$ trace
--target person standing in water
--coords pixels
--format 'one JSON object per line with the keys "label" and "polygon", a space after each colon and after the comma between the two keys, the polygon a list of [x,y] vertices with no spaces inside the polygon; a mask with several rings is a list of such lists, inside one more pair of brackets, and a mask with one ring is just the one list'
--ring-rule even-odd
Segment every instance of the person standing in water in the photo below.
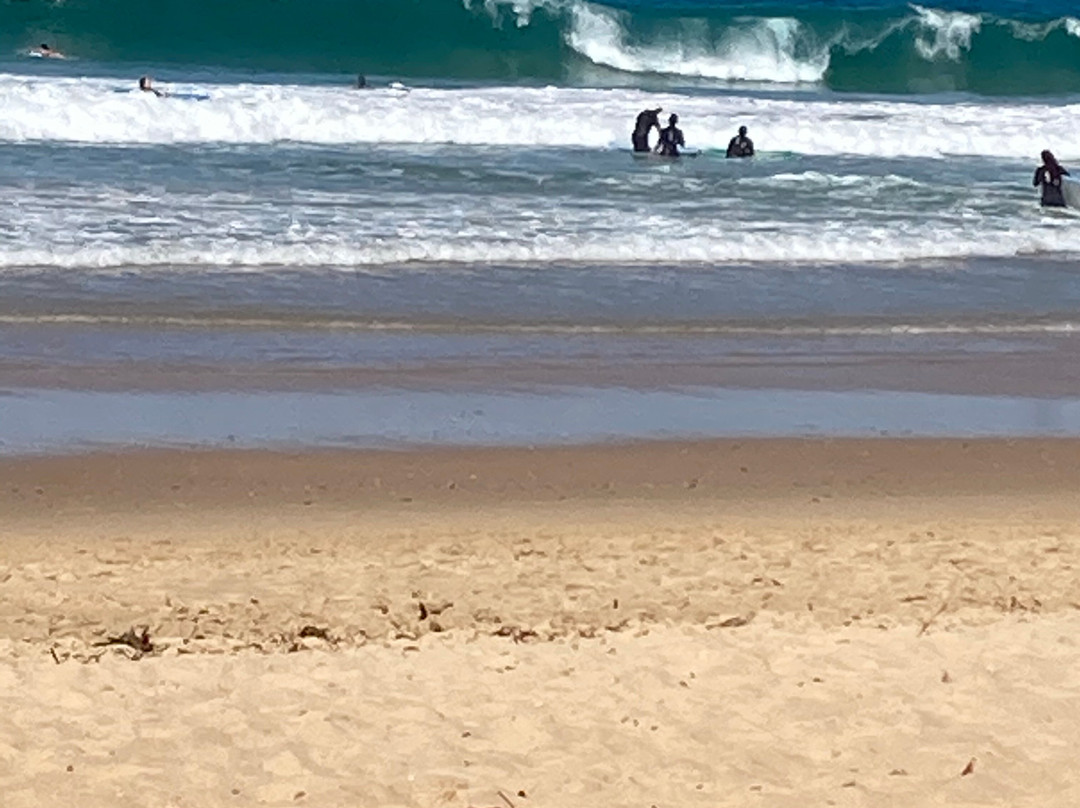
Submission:
{"label": "person standing in water", "polygon": [[661,131],[659,140],[656,148],[658,153],[663,156],[675,157],[679,156],[679,147],[685,146],[683,134],[677,126],[678,117],[675,113],[669,116],[669,125]]}
{"label": "person standing in water", "polygon": [[1062,189],[1062,176],[1068,176],[1069,172],[1060,165],[1052,153],[1048,150],[1043,150],[1041,154],[1042,164],[1035,171],[1033,182],[1034,187],[1041,186],[1041,205],[1045,207],[1065,207],[1066,205]]}
{"label": "person standing in water", "polygon": [[739,126],[738,135],[731,139],[727,148],[726,158],[737,158],[750,157],[754,155],[754,148],[752,140],[747,135],[747,126]]}
{"label": "person standing in water", "polygon": [[650,152],[648,138],[651,130],[654,126],[659,134],[662,130],[658,116],[662,108],[643,110],[638,114],[632,136],[633,152]]}

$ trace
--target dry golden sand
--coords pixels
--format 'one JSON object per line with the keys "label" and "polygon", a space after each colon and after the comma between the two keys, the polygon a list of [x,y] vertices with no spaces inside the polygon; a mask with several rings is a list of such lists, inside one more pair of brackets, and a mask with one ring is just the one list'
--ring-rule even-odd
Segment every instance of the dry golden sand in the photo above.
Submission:
{"label": "dry golden sand", "polygon": [[[1080,736],[1080,586],[1075,573],[1080,535],[1080,443],[1072,441],[803,441],[775,440],[518,450],[435,450],[406,453],[152,452],[0,461],[0,805],[159,806],[308,805],[331,806],[769,806],[1080,805],[1080,770],[1074,764]],[[153,653],[97,644],[141,624],[149,628]],[[304,627],[326,631],[326,637],[301,637]]]}

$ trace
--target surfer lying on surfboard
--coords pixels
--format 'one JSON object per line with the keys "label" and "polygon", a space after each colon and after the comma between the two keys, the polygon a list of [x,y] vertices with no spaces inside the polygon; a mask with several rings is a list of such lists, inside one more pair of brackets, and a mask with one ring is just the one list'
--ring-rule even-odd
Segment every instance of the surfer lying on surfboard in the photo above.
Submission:
{"label": "surfer lying on surfboard", "polygon": [[1066,203],[1062,188],[1062,176],[1068,176],[1069,172],[1060,165],[1052,153],[1048,150],[1043,150],[1041,154],[1042,164],[1036,169],[1033,181],[1033,186],[1037,187],[1041,185],[1041,205],[1045,207],[1065,207]]}
{"label": "surfer lying on surfboard", "polygon": [[43,43],[38,47],[30,50],[28,55],[43,58],[53,58],[62,59],[66,58],[63,53],[50,47],[47,43]]}
{"label": "surfer lying on surfboard", "polygon": [[167,95],[164,91],[160,91],[152,86],[152,77],[145,75],[139,78],[138,86],[140,91],[153,93],[156,97],[163,97]]}

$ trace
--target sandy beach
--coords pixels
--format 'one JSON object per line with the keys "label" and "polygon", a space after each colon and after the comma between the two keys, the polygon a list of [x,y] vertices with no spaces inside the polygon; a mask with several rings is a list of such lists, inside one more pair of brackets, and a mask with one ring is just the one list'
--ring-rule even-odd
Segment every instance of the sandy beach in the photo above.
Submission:
{"label": "sandy beach", "polygon": [[727,0],[447,0],[281,2],[139,3],[130,0],[0,1],[0,617],[0,808],[770,808],[1077,807],[1080,801],[1080,220],[1064,189],[1080,175],[1080,3]]}
{"label": "sandy beach", "polygon": [[280,453],[172,450],[0,459],[0,791],[4,807],[288,805],[353,806],[770,806],[1073,805],[1080,799],[1074,756],[1080,736],[1080,587],[1074,569],[1080,532],[1080,440],[807,440],[775,439],[544,448]]}

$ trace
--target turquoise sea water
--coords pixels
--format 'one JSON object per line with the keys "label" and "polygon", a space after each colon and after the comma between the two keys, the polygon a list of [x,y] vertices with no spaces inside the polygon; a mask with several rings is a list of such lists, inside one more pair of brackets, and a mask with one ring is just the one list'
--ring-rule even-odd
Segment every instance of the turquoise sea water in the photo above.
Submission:
{"label": "turquoise sea water", "polygon": [[362,72],[420,79],[577,83],[604,80],[626,83],[629,75],[817,83],[838,90],[868,92],[966,91],[987,94],[1080,93],[1080,11],[1068,0],[1035,3],[1022,0],[914,4],[884,0],[834,3],[830,0],[722,2],[715,0],[623,0],[603,3],[580,0],[316,0],[230,0],[226,2],[160,0],[151,6],[132,0],[6,0],[0,7],[0,52],[13,52],[45,41],[79,58],[106,63],[153,63],[308,72]]}
{"label": "turquoise sea water", "polygon": [[[977,4],[629,2],[305,2],[192,4],[24,0],[0,3],[0,395],[0,439],[10,448],[127,440],[114,419],[106,430],[85,396],[147,396],[129,410],[167,439],[200,440],[198,412],[220,422],[259,405],[279,415],[289,395],[335,395],[321,413],[368,412],[367,420],[290,434],[300,442],[358,435],[429,440],[441,395],[463,412],[500,412],[498,426],[466,419],[473,436],[435,429],[449,441],[548,439],[537,416],[584,400],[558,439],[764,431],[912,429],[964,431],[957,420],[896,416],[962,406],[929,397],[905,412],[900,395],[969,395],[974,432],[1070,432],[1070,418],[1025,422],[1025,415],[1080,396],[1080,384],[1068,361],[1080,320],[1080,216],[1040,209],[1030,180],[1041,148],[1052,148],[1067,167],[1080,165],[1080,21],[1068,3],[1007,2]],[[632,159],[628,132],[638,110],[656,105],[675,113],[698,157],[677,162]],[[728,395],[735,389],[780,389],[820,414],[834,406],[797,395],[848,395],[849,418],[770,417],[758,399]],[[747,125],[760,153],[751,161],[725,161],[722,150],[739,125]],[[415,418],[388,422],[372,402],[406,402],[419,394]],[[640,416],[597,429],[603,405]],[[33,58],[27,52],[44,40],[65,53],[66,59]],[[165,98],[133,90],[141,74],[153,75]],[[32,401],[49,402],[51,418],[26,421]],[[274,429],[251,427],[250,442],[272,442]],[[133,429],[127,438],[152,443],[154,430]],[[987,403],[999,394],[1021,404],[996,409]],[[350,87],[359,71],[368,77],[368,89]]]}

